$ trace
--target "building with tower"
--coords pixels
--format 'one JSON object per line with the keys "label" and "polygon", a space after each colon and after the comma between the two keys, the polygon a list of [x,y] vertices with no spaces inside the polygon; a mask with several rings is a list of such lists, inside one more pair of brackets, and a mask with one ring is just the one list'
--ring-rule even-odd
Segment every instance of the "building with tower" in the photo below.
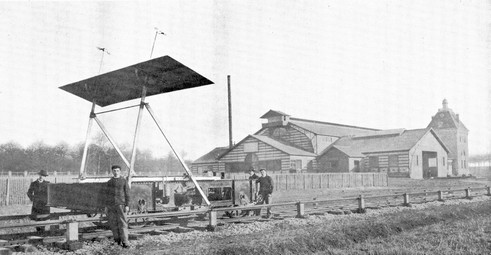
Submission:
{"label": "building with tower", "polygon": [[461,120],[459,114],[454,113],[452,109],[448,107],[448,102],[445,98],[442,103],[442,108],[433,116],[431,121],[426,128],[432,128],[442,140],[449,150],[449,174],[456,176],[465,175],[469,174],[468,165],[468,158],[469,154],[468,143],[468,135],[469,131],[465,126]]}
{"label": "building with tower", "polygon": [[448,108],[448,104],[445,99],[442,107],[432,119],[431,123],[425,128],[409,130],[402,128],[398,129],[384,130],[320,121],[296,118],[280,111],[270,110],[259,118],[266,120],[258,131],[247,136],[239,142],[231,147],[218,147],[194,161],[191,168],[196,175],[223,175],[227,173],[245,173],[251,168],[266,168],[272,174],[310,172],[317,173],[336,172],[340,173],[355,172],[384,172],[393,177],[428,178],[454,176],[468,174],[467,167],[467,157],[468,153],[467,138],[468,131],[460,120],[458,115]]}

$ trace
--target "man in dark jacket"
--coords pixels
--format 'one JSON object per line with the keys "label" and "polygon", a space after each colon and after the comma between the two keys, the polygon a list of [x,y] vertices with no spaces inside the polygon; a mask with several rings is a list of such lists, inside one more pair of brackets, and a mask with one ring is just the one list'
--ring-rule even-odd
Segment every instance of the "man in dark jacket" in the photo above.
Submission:
{"label": "man in dark jacket", "polygon": [[[271,177],[267,175],[266,171],[263,167],[263,169],[260,169],[261,177],[259,177],[256,181],[259,185],[259,191],[258,193],[261,198],[258,204],[271,204],[272,202],[272,195],[274,187],[273,181]],[[271,209],[269,206],[267,209],[267,218],[271,217]]]}
{"label": "man in dark jacket", "polygon": [[[31,211],[32,219],[38,221],[43,221],[49,218],[50,211],[50,207],[46,206],[47,202],[47,188],[49,181],[45,180],[45,177],[48,176],[46,169],[39,172],[39,178],[30,184],[27,194],[29,198],[33,203]],[[38,232],[42,232],[45,230],[44,227],[40,226],[35,228]]]}
{"label": "man in dark jacket", "polygon": [[107,193],[108,197],[107,206],[107,214],[114,240],[118,245],[122,245],[125,249],[129,247],[128,236],[128,225],[126,215],[127,212],[129,212],[129,204],[130,200],[129,193],[129,187],[127,182],[125,178],[121,176],[121,167],[117,165],[111,166],[111,169],[114,177],[110,179],[107,184]]}

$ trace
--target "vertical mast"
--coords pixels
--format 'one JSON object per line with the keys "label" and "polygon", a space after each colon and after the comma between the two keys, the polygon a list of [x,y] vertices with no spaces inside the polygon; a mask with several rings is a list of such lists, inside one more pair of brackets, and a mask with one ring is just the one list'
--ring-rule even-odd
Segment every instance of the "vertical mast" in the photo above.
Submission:
{"label": "vertical mast", "polygon": [[231,82],[230,75],[227,75],[228,89],[228,108],[229,134],[229,148],[232,148],[233,144],[232,129],[232,113],[231,94]]}

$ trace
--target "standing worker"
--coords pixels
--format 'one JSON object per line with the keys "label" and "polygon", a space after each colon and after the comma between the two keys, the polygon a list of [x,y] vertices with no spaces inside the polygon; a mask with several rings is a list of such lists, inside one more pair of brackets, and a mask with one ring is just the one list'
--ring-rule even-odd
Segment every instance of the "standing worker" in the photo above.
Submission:
{"label": "standing worker", "polygon": [[126,215],[127,212],[129,212],[129,204],[130,200],[129,193],[129,187],[126,179],[121,176],[121,167],[117,165],[113,165],[111,168],[113,176],[107,183],[107,193],[108,197],[107,206],[107,213],[108,219],[113,236],[115,242],[125,248],[129,248],[128,235],[128,225]]}
{"label": "standing worker", "polygon": [[[256,172],[253,166],[249,170],[249,177],[248,177],[250,188],[250,198],[251,198],[250,202],[253,203],[258,202],[258,198],[257,193],[258,189],[257,188],[258,186],[256,182],[259,177],[256,173]],[[253,214],[259,217],[261,209],[255,209]],[[249,213],[249,211],[247,211],[247,216]],[[253,184],[255,185],[253,188]]]}
{"label": "standing worker", "polygon": [[[272,178],[268,175],[267,175],[266,171],[264,168],[260,169],[261,177],[259,177],[256,181],[259,185],[259,193],[258,191],[260,198],[258,204],[271,204],[272,200],[272,195],[274,187]],[[267,209],[267,216],[265,217],[271,217],[271,209],[269,206]]]}
{"label": "standing worker", "polygon": [[[39,178],[30,184],[30,186],[26,194],[33,203],[31,211],[31,216],[33,220],[38,221],[43,221],[49,218],[50,211],[50,207],[46,206],[47,202],[47,188],[49,181],[45,180],[48,175],[47,170],[42,170],[37,174],[39,174]],[[35,228],[39,232],[44,232],[45,229],[43,225]]]}

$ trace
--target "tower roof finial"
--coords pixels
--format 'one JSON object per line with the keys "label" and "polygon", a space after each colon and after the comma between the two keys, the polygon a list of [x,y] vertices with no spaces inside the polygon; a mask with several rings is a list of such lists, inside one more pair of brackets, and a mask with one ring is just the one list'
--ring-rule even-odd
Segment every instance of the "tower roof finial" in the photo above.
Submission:
{"label": "tower roof finial", "polygon": [[447,110],[448,108],[448,103],[447,99],[444,99],[442,103],[443,107],[443,110]]}

